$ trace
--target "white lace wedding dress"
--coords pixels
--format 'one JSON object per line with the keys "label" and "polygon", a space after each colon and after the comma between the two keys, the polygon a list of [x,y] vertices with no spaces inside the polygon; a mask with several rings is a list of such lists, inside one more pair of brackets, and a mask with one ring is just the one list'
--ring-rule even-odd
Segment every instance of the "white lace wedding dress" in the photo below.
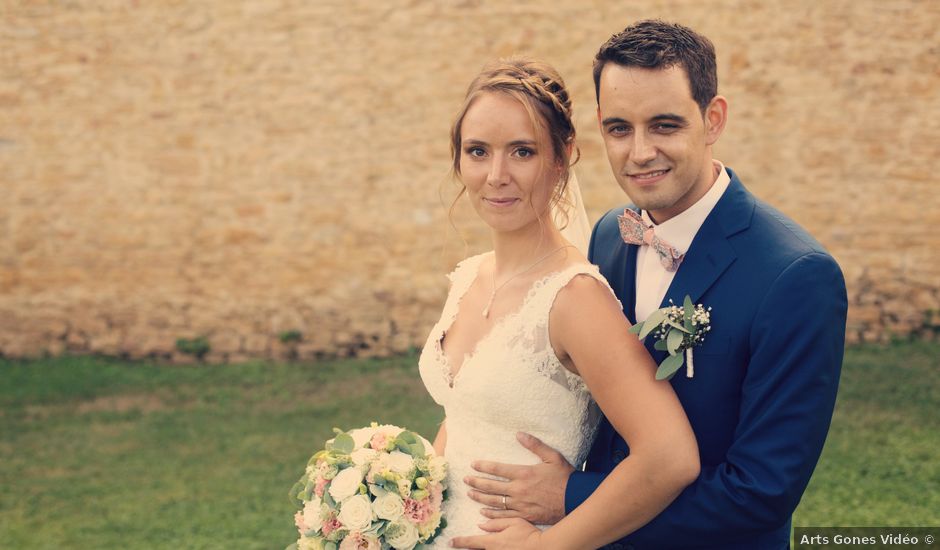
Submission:
{"label": "white lace wedding dress", "polygon": [[468,487],[462,481],[465,476],[476,473],[469,467],[472,460],[480,459],[517,464],[535,464],[539,459],[515,440],[518,430],[530,433],[557,450],[575,467],[584,462],[593,439],[599,418],[599,411],[582,379],[565,368],[556,357],[549,340],[549,314],[557,293],[577,275],[582,274],[596,278],[609,287],[594,265],[576,265],[545,276],[532,286],[519,309],[501,318],[465,358],[456,376],[451,380],[451,366],[442,349],[442,339],[456,318],[460,301],[475,279],[481,262],[489,253],[469,258],[461,262],[450,276],[452,285],[440,319],[431,331],[419,360],[420,375],[430,395],[445,409],[447,436],[445,454],[450,466],[448,499],[443,506],[448,527],[432,542],[432,548],[448,548],[451,537],[484,533],[477,526],[487,519],[479,513],[482,506],[467,496]]}

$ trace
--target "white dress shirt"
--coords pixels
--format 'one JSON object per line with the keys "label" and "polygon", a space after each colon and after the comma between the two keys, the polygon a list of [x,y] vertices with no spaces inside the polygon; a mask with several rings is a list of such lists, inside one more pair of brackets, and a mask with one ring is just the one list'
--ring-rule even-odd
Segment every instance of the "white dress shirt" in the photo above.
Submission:
{"label": "white dress shirt", "polygon": [[[641,216],[645,224],[654,228],[655,235],[666,241],[681,253],[686,253],[698,231],[727,188],[731,181],[721,161],[712,160],[719,169],[718,177],[708,192],[689,208],[676,216],[660,224],[655,224],[645,210],[641,210]],[[667,271],[662,265],[658,254],[648,246],[640,246],[637,257],[635,291],[636,289],[636,303],[635,312],[637,321],[643,321],[654,311],[658,309],[676,273]]]}

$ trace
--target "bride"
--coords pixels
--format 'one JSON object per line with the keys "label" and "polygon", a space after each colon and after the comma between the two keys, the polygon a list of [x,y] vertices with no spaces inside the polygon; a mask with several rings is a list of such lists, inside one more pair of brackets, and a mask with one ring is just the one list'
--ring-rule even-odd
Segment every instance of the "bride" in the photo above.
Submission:
{"label": "bride", "polygon": [[[506,521],[505,526],[517,532],[520,548],[595,548],[619,539],[649,521],[697,477],[699,467],[697,446],[690,425],[669,383],[654,380],[655,363],[634,335],[609,284],[561,232],[573,206],[581,212],[580,222],[587,224],[576,188],[569,189],[571,155],[575,147],[570,100],[561,77],[548,65],[516,56],[488,66],[472,82],[452,130],[453,169],[481,220],[491,228],[493,251],[462,260],[450,276],[452,285],[439,322],[433,327],[420,357],[420,376],[434,400],[445,409],[445,417],[433,445],[450,462],[450,498],[445,504],[446,529],[433,543],[434,548],[450,547],[452,537],[481,534],[481,506],[460,489],[474,459],[531,465],[539,460],[517,441],[517,432],[528,432],[559,451],[570,464],[583,464],[590,447],[601,409],[630,445],[631,453],[588,500],[553,527],[533,526],[519,519]],[[506,507],[505,496],[493,506]],[[552,211],[561,212],[559,225]]]}

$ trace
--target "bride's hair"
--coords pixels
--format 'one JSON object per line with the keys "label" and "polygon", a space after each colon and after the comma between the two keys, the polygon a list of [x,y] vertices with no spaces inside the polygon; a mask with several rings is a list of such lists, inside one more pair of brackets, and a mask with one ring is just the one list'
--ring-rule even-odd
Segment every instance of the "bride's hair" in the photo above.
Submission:
{"label": "bride's hair", "polygon": [[[563,80],[558,72],[548,64],[528,57],[518,55],[497,60],[485,66],[468,87],[464,100],[451,129],[452,170],[456,176],[460,177],[461,139],[462,122],[469,108],[477,97],[486,92],[497,92],[506,94],[520,101],[526,110],[537,133],[544,130],[551,142],[554,158],[562,168],[560,179],[553,192],[551,204],[564,215],[567,225],[567,212],[564,206],[568,206],[565,194],[570,174],[570,168],[580,159],[580,151],[575,145],[575,129],[572,119],[572,109],[569,95]],[[467,189],[463,186],[451,207],[452,208]],[[572,148],[575,152],[575,160],[571,160]]]}

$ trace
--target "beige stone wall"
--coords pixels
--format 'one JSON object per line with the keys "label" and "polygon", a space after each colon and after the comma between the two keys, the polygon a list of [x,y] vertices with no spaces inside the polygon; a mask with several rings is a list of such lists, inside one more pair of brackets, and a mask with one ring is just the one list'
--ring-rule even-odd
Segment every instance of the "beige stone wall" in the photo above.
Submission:
{"label": "beige stone wall", "polygon": [[931,0],[657,1],[558,2],[301,0],[0,1],[0,353],[8,357],[68,352],[173,357],[176,338],[206,335],[212,344],[211,361],[283,355],[278,334],[295,329],[305,336],[295,351],[302,359],[326,355],[384,355],[421,345],[447,292],[445,274],[462,255],[484,250],[487,236],[463,209],[454,218],[468,244],[449,228],[445,207],[455,188],[448,178],[448,127],[467,83],[486,60],[515,52],[536,53],[559,68],[573,92],[583,159],[578,168],[591,216],[625,200],[609,171],[595,124],[590,64],[594,51],[609,35],[637,19],[656,16],[683,22],[713,38],[718,50],[720,89],[731,101],[731,119],[717,153],[755,192],[804,224],[841,262],[850,288],[850,340],[874,340],[918,329],[927,310],[940,308],[940,201],[936,198],[940,123],[940,3]]}

